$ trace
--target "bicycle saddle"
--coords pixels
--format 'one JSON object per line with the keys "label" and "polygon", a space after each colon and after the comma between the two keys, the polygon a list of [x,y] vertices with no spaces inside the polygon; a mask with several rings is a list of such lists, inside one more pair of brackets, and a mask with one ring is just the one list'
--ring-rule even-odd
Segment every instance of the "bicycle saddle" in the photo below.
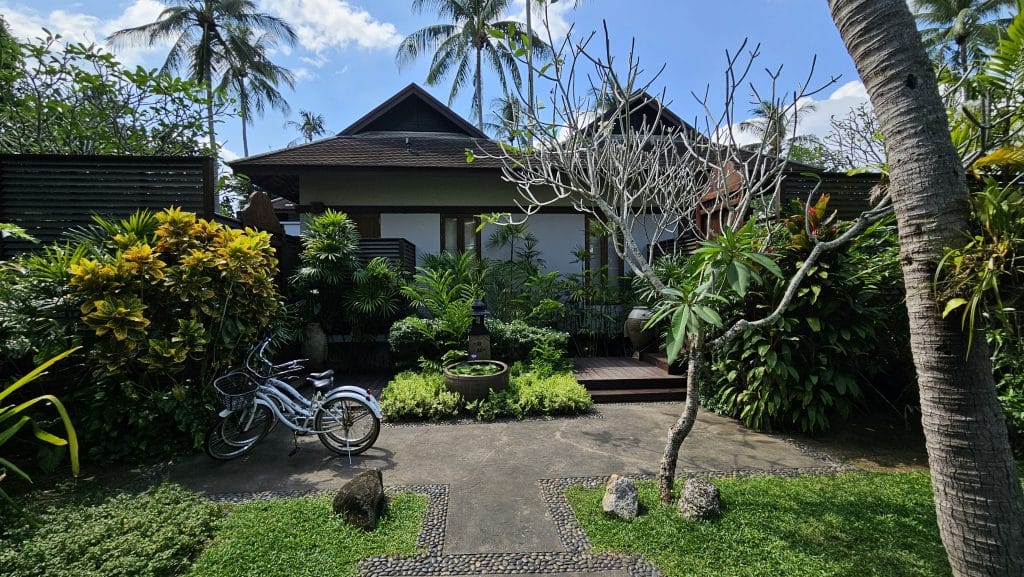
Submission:
{"label": "bicycle saddle", "polygon": [[333,385],[333,379],[334,371],[330,369],[319,373],[312,373],[307,377],[306,382],[318,390],[329,388]]}

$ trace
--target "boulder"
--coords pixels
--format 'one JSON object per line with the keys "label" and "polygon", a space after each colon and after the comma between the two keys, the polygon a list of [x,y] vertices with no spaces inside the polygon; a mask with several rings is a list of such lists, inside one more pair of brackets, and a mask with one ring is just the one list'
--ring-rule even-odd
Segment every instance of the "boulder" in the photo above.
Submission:
{"label": "boulder", "polygon": [[685,517],[692,519],[707,520],[718,516],[721,512],[722,506],[719,489],[708,480],[691,478],[686,481],[683,491],[678,501],[678,510]]}
{"label": "boulder", "polygon": [[602,502],[602,506],[605,513],[627,521],[633,520],[638,515],[638,494],[635,484],[631,479],[617,475],[612,475],[607,483],[605,492]]}
{"label": "boulder", "polygon": [[340,489],[333,500],[333,510],[335,514],[343,515],[346,522],[367,531],[371,531],[375,529],[386,508],[387,500],[384,491],[381,471],[377,469],[370,469],[360,473]]}

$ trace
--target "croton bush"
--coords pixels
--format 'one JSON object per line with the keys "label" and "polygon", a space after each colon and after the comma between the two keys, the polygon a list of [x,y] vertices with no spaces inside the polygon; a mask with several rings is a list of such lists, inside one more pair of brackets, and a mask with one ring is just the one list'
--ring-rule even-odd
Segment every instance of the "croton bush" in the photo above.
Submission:
{"label": "croton bush", "polygon": [[199,446],[204,428],[213,408],[211,382],[214,375],[239,361],[259,332],[265,329],[280,305],[274,281],[278,263],[268,234],[249,229],[232,229],[175,208],[156,214],[140,213],[117,224],[104,222],[82,241],[91,245],[90,255],[70,264],[70,295],[80,303],[81,319],[91,331],[87,348],[91,361],[91,379],[73,393],[86,447],[96,456],[115,459],[157,454]]}

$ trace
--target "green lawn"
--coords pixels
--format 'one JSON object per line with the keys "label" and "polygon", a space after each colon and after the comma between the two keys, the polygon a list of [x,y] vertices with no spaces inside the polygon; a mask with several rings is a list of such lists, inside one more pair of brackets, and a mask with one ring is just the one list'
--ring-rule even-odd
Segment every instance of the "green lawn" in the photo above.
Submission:
{"label": "green lawn", "polygon": [[308,499],[285,499],[246,503],[235,508],[227,518],[221,529],[193,566],[190,577],[318,577],[322,576],[343,577],[354,575],[358,561],[369,556],[408,554],[416,554],[416,542],[427,506],[427,497],[403,492],[391,498],[387,515],[372,533],[348,525],[331,511],[331,496]]}
{"label": "green lawn", "polygon": [[600,505],[603,489],[569,488],[567,497],[596,551],[638,552],[658,565],[664,575],[671,577],[714,575],[718,577],[761,576],[939,576],[951,574],[938,534],[928,475],[924,473],[875,474],[852,473],[835,476],[788,479],[769,477],[717,480],[726,510],[718,520],[709,522],[690,521],[658,503],[656,485],[652,482],[638,483],[641,506],[648,511],[630,524],[604,516]]}
{"label": "green lawn", "polygon": [[294,577],[329,575],[333,577],[353,576],[358,561],[368,556],[416,553],[415,543],[426,511],[427,497],[406,492],[392,497],[387,514],[375,531],[368,533],[347,525],[331,511],[331,497],[279,499],[231,506],[211,503],[175,485],[163,485],[139,494],[116,494],[84,482],[74,489],[22,496],[20,512],[0,506],[0,573],[6,577],[129,577],[227,576]]}

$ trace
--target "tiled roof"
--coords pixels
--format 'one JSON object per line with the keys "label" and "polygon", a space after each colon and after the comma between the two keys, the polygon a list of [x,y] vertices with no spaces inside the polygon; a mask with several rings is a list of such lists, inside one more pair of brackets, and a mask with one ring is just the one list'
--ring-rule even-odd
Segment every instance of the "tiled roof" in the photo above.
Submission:
{"label": "tiled roof", "polygon": [[[389,133],[385,134],[365,134],[354,136],[336,136],[315,142],[237,160],[229,163],[237,171],[245,173],[247,168],[270,167],[367,167],[452,168],[500,168],[501,160],[486,156],[499,154],[499,148],[493,141],[447,134],[415,133]],[[477,159],[472,163],[466,163],[466,149],[472,150]]]}

